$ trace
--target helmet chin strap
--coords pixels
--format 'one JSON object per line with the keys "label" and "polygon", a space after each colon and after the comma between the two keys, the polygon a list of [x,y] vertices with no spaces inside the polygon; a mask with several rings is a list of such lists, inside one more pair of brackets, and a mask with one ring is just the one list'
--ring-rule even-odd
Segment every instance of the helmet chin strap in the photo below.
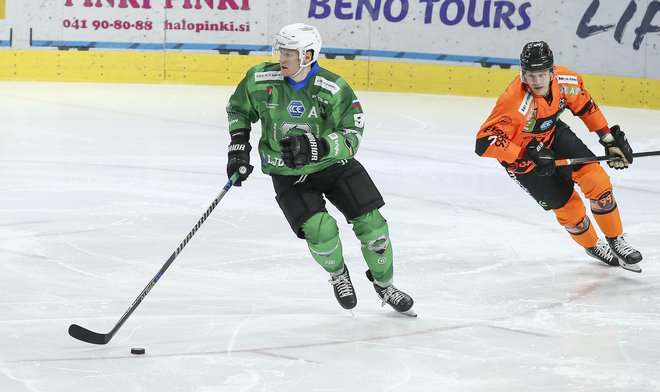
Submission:
{"label": "helmet chin strap", "polygon": [[313,65],[313,61],[307,64],[303,64],[304,58],[304,54],[303,54],[301,59],[300,60],[300,67],[298,71],[289,78],[295,79],[300,73],[301,73],[304,68],[311,66],[312,63]]}

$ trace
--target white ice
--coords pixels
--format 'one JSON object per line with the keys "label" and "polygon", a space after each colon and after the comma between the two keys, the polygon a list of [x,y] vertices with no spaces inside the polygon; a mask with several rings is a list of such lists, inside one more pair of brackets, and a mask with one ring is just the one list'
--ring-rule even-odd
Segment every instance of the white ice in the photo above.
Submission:
{"label": "white ice", "polygon": [[[640,158],[626,171],[609,170],[629,242],[644,252],[641,275],[607,266],[588,257],[557,222],[516,185],[496,162],[474,154],[475,133],[490,112],[495,99],[446,96],[358,92],[368,120],[359,156],[388,203],[381,211],[389,222],[395,257],[395,284],[414,297],[418,319],[404,317],[381,305],[364,273],[366,266],[350,226],[333,207],[358,296],[358,305],[352,314],[337,305],[326,273],[313,261],[304,242],[294,237],[276,203],[269,177],[255,172],[241,188],[233,187],[131,317],[107,345],[96,346],[73,339],[66,331],[72,322],[101,333],[108,332],[187,235],[227,181],[225,169],[228,138],[225,108],[232,87],[152,85],[1,83],[0,98],[0,391],[531,391],[660,391],[660,157]],[[611,124],[620,124],[636,151],[660,150],[660,111],[602,107]],[[599,156],[603,153],[596,137],[567,111],[563,117]],[[145,347],[145,356],[130,355],[131,347]]]}

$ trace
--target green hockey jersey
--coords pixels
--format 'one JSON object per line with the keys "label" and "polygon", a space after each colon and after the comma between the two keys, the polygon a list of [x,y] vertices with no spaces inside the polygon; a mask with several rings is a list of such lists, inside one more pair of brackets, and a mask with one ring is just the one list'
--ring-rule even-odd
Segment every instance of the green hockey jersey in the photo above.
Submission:
{"label": "green hockey jersey", "polygon": [[[353,158],[357,151],[362,136],[364,121],[362,108],[353,91],[344,79],[314,63],[310,73],[304,81],[296,83],[282,76],[279,63],[261,63],[251,68],[230,98],[227,108],[230,133],[242,129],[251,129],[251,124],[260,121],[262,130],[258,146],[262,170],[266,174],[291,175],[300,175],[313,173],[323,169],[341,160]],[[286,167],[281,158],[279,141],[290,132],[310,132],[317,138],[323,138],[329,146],[329,153],[320,161],[297,170]]]}

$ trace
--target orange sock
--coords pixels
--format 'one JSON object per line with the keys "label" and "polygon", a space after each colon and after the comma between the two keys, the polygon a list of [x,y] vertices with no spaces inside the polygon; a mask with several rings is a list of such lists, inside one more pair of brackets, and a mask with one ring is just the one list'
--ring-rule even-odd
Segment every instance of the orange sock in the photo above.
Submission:
{"label": "orange sock", "polygon": [[591,200],[591,210],[596,221],[601,230],[606,236],[611,238],[619,236],[623,231],[622,224],[618,208],[613,194],[609,191],[597,200]]}
{"label": "orange sock", "polygon": [[585,196],[590,200],[590,208],[595,219],[602,232],[608,237],[616,237],[623,232],[622,225],[616,201],[612,192],[612,186],[609,177],[603,168],[598,164],[588,164],[573,173],[573,179],[577,182]]}
{"label": "orange sock", "polygon": [[563,226],[577,243],[586,248],[590,248],[595,246],[598,237],[586,214],[586,209],[583,202],[577,192],[573,190],[573,193],[566,204],[560,208],[553,210],[559,223]]}

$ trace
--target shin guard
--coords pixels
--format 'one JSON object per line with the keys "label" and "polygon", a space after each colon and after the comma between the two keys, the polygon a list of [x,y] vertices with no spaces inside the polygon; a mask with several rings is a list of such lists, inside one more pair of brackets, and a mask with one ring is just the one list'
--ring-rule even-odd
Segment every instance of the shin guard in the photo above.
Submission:
{"label": "shin guard", "polygon": [[328,273],[336,273],[341,271],[344,265],[342,251],[342,245],[339,236],[337,224],[336,220],[326,212],[319,212],[308,219],[302,226],[308,246],[313,257]]}
{"label": "shin guard", "polygon": [[393,255],[390,243],[389,232],[387,223],[377,208],[368,213],[350,221],[353,226],[353,230],[362,245],[362,249],[363,256],[376,283],[383,287],[389,286],[392,282],[393,278]]}

